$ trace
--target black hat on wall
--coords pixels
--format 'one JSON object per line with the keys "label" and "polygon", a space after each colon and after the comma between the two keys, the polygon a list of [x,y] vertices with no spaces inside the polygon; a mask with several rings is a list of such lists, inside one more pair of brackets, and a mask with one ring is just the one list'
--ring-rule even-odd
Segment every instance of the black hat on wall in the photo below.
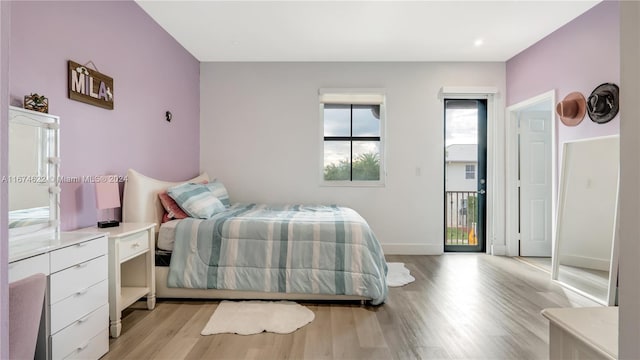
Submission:
{"label": "black hat on wall", "polygon": [[610,83],[604,83],[595,88],[588,98],[587,103],[587,112],[592,121],[601,124],[607,123],[615,117],[619,110],[619,88],[616,84]]}

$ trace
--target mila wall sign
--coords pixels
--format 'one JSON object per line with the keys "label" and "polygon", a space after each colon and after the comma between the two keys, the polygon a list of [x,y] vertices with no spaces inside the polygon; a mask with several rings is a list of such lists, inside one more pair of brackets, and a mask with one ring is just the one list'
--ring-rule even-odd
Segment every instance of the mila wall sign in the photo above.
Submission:
{"label": "mila wall sign", "polygon": [[113,82],[113,78],[79,64],[70,60],[68,63],[68,98],[103,108],[112,110],[114,107]]}

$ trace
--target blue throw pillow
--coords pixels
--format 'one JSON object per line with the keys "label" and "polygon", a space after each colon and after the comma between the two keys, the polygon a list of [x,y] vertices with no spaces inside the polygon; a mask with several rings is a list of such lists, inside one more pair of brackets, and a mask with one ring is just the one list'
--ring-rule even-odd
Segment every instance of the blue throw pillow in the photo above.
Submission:
{"label": "blue throw pillow", "polygon": [[168,195],[175,200],[178,205],[191,217],[205,219],[211,218],[213,215],[226,209],[220,200],[210,191],[208,187],[202,184],[189,183],[186,183],[171,187],[167,191]]}
{"label": "blue throw pillow", "polygon": [[215,180],[206,184],[208,188],[213,194],[216,197],[220,200],[225,207],[230,207],[230,202],[227,190],[226,189],[222,182]]}

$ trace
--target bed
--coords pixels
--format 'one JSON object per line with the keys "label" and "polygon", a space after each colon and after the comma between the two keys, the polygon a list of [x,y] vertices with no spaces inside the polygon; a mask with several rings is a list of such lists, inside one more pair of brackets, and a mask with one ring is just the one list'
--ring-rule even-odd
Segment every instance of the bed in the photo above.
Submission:
{"label": "bed", "polygon": [[383,303],[387,297],[386,264],[381,247],[365,220],[354,210],[338,206],[304,205],[228,204],[225,209],[206,219],[188,218],[161,223],[166,212],[157,195],[172,186],[184,183],[207,183],[210,179],[206,173],[184,182],[167,182],[145,176],[133,170],[128,170],[123,199],[123,222],[156,222],[156,296],[162,298],[262,299],[317,300],[361,300],[376,305]]}
{"label": "bed", "polygon": [[20,227],[36,225],[48,224],[50,220],[49,206],[42,207],[38,207],[18,210],[14,210],[9,212],[9,217],[8,221],[9,229],[12,229]]}

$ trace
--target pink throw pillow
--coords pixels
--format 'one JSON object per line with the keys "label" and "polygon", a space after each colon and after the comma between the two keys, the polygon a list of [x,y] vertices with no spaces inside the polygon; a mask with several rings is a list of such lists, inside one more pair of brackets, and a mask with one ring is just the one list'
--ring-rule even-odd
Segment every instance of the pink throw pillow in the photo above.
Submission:
{"label": "pink throw pillow", "polygon": [[166,212],[166,216],[163,216],[162,222],[164,222],[175,219],[184,219],[190,216],[184,212],[175,201],[168,195],[166,191],[164,192],[158,193],[159,198]]}

